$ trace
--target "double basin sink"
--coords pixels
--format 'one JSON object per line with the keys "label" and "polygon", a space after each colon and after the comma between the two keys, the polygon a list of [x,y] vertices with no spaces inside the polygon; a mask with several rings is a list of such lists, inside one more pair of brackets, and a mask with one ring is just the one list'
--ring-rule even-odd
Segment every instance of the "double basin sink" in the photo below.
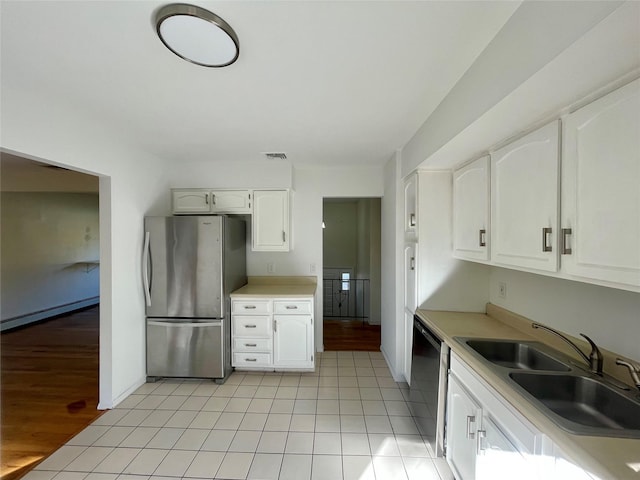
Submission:
{"label": "double basin sink", "polygon": [[457,337],[457,341],[474,356],[510,383],[537,408],[551,418],[562,428],[574,434],[631,438],[640,438],[640,392],[612,379],[593,374],[576,366],[572,359],[540,342],[530,341],[483,339]]}

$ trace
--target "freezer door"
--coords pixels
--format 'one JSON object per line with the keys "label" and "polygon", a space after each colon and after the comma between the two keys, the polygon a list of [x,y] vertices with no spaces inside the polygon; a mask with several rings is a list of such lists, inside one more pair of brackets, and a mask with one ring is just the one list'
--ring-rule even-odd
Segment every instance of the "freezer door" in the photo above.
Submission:
{"label": "freezer door", "polygon": [[143,254],[143,271],[144,287],[147,294],[147,307],[146,312],[148,317],[206,318],[220,318],[224,316],[224,302],[222,288],[223,259],[222,254],[223,232],[223,216],[177,216],[175,217],[146,217],[145,222],[145,250]]}
{"label": "freezer door", "polygon": [[208,322],[194,322],[190,323],[160,320],[147,320],[147,377],[185,377],[208,378],[224,378],[223,322],[219,320]]}

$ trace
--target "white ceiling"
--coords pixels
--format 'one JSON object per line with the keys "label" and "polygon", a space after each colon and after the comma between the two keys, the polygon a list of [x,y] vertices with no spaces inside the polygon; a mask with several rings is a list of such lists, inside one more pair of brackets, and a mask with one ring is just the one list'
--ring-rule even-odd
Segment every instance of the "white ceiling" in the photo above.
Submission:
{"label": "white ceiling", "polygon": [[122,131],[123,139],[168,160],[200,160],[223,161],[257,160],[264,151],[286,152],[293,164],[383,164],[410,139],[518,7],[520,2],[494,1],[276,1],[192,2],[212,11],[230,23],[240,38],[240,59],[232,66],[216,70],[192,65],[170,53],[157,38],[152,23],[153,12],[166,1],[2,1],[2,82],[23,89],[40,91],[84,109]]}

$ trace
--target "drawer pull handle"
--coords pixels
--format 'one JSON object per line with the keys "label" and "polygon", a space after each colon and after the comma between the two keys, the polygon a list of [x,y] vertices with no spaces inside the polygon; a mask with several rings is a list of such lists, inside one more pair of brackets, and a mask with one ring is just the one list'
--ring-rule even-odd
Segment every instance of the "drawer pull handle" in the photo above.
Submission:
{"label": "drawer pull handle", "polygon": [[287,304],[286,309],[296,309],[299,308],[295,305],[288,305]]}
{"label": "drawer pull handle", "polygon": [[244,309],[256,309],[256,306],[254,305],[246,305],[245,304]]}
{"label": "drawer pull handle", "polygon": [[472,426],[475,422],[475,416],[471,415],[466,416],[467,430],[466,435],[468,440],[469,439],[474,439],[475,437],[475,432],[473,432]]}
{"label": "drawer pull handle", "polygon": [[245,325],[245,328],[256,328],[256,325],[254,324],[248,324],[250,325]]}
{"label": "drawer pull handle", "polygon": [[548,227],[544,227],[546,228],[542,228],[542,251],[545,252],[552,252],[552,247],[550,244],[549,240],[552,233],[552,228]]}
{"label": "drawer pull handle", "polygon": [[568,255],[572,254],[572,249],[568,246],[567,237],[572,234],[572,229],[570,228],[564,228],[560,230],[562,234],[562,239],[561,254],[566,255]]}
{"label": "drawer pull handle", "polygon": [[250,362],[255,362],[258,360],[255,358],[245,358],[245,361]]}
{"label": "drawer pull handle", "polygon": [[486,246],[486,229],[480,229],[479,232],[479,246],[483,247]]}
{"label": "drawer pull handle", "polygon": [[415,227],[416,225],[416,217],[415,213],[411,213],[409,217],[409,227]]}
{"label": "drawer pull handle", "polygon": [[245,343],[244,345],[247,347],[257,347],[257,344],[253,343]]}

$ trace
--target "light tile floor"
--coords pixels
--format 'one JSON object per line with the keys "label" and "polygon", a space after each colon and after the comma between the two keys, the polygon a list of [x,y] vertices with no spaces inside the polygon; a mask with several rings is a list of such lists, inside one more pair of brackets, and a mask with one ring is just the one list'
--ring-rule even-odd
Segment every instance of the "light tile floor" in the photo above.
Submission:
{"label": "light tile floor", "polygon": [[25,480],[168,480],[183,479],[338,480],[449,480],[453,478],[444,460],[432,458],[412,419],[406,402],[408,385],[394,382],[381,352],[325,352],[318,355],[316,371],[310,374],[234,372],[223,386],[210,381],[190,380],[168,380],[143,385],[114,409],[107,412],[26,475]]}

